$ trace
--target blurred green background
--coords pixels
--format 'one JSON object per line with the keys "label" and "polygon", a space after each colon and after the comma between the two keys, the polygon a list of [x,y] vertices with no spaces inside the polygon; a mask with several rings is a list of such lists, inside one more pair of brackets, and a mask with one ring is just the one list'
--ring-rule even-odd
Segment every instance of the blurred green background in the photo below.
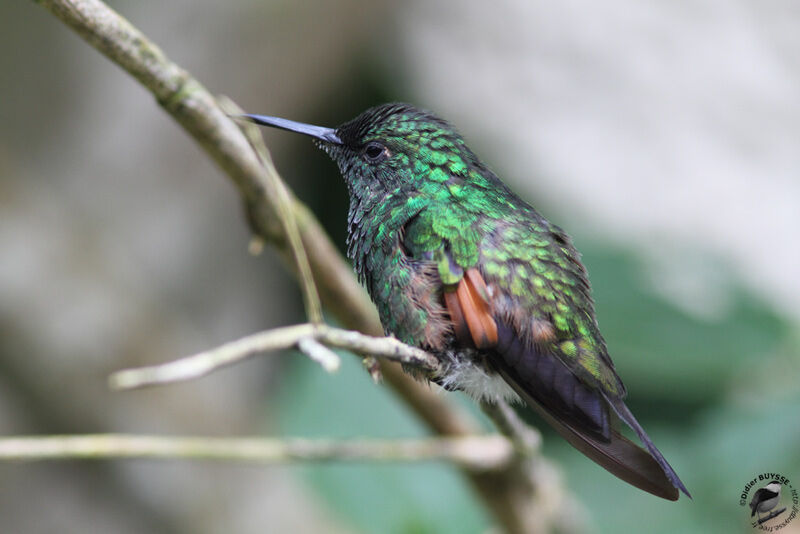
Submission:
{"label": "blurred green background", "polygon": [[[701,1],[667,4],[568,2],[338,1],[114,2],[114,6],[215,93],[225,93],[247,110],[333,126],[375,103],[401,99],[436,111],[457,125],[475,151],[515,190],[573,235],[591,274],[600,325],[629,394],[630,406],[693,493],[694,500],[665,503],[619,482],[544,428],[544,454],[558,461],[594,532],[748,532],[747,513],[738,503],[742,486],[760,472],[777,472],[800,484],[800,178],[800,52],[794,4]],[[31,1],[0,4],[0,277],[0,433],[146,432],[171,434],[411,437],[425,431],[384,388],[374,385],[353,359],[333,378],[295,354],[256,359],[193,383],[124,394],[109,393],[104,379],[111,370],[174,358],[265,328],[303,320],[298,290],[270,250],[258,258],[247,255],[248,232],[234,189],[144,90]],[[439,464],[258,467],[161,462],[66,463],[0,466],[0,514],[4,532],[231,532],[434,533],[487,531],[487,516],[454,470]],[[304,138],[266,131],[277,166],[299,197],[310,205],[339,245],[344,244],[346,193],[333,165]],[[800,519],[783,531],[800,532]],[[453,400],[475,409],[458,394]]]}

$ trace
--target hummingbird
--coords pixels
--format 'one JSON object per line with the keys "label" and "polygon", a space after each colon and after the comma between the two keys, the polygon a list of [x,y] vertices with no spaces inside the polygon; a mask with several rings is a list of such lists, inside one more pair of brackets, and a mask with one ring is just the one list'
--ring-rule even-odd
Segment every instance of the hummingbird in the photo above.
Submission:
{"label": "hummingbird", "polygon": [[[622,480],[659,497],[677,501],[680,491],[690,497],[689,491],[625,404],[626,390],[614,367],[596,320],[588,276],[570,237],[507,187],[469,148],[463,138],[449,123],[431,113],[408,104],[390,103],[374,107],[333,129],[270,116],[250,114],[239,116],[254,123],[308,135],[338,166],[349,193],[347,254],[376,307],[386,334],[436,355],[442,370],[433,380],[448,390],[461,390],[481,401],[523,401],[579,451]],[[633,429],[644,448],[621,434],[621,422]]]}

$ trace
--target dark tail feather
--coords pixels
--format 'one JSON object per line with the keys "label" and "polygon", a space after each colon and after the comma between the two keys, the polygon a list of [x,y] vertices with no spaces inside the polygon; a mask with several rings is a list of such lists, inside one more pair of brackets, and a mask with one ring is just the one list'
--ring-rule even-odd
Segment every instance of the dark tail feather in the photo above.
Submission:
{"label": "dark tail feather", "polygon": [[[525,401],[533,409],[574,447],[615,476],[636,487],[659,497],[673,501],[678,499],[679,494],[675,484],[665,475],[665,471],[657,460],[646,451],[614,430],[610,430],[610,439],[606,441],[589,433],[582,431],[567,420],[559,420],[545,407],[538,402],[520,386],[502,367],[500,371],[506,380]],[[683,491],[686,489],[654,446],[653,448],[675,478]],[[652,446],[649,440],[642,440]]]}
{"label": "dark tail feather", "polygon": [[661,468],[666,476],[675,488],[680,489],[687,497],[691,498],[690,494],[674,470],[654,444],[625,404],[621,399],[612,399],[605,397],[621,420],[633,429],[641,441]]}

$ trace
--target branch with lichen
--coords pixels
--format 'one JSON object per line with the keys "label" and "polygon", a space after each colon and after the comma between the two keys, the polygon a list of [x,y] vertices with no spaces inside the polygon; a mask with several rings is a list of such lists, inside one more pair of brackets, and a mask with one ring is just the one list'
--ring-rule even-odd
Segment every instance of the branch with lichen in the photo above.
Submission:
{"label": "branch with lichen", "polygon": [[[240,192],[256,242],[272,244],[300,278],[308,320],[318,327],[321,323],[320,300],[342,325],[369,335],[380,336],[383,332],[374,309],[345,262],[310,211],[295,198],[275,171],[259,133],[249,129],[246,134],[226,115],[232,108],[230,102],[214,98],[200,83],[172,61],[146,36],[100,0],[35,0],[112,61],[125,70],[154,95],[157,101],[198,143],[229,177]],[[518,446],[528,439],[517,436],[511,439],[520,462],[510,462],[506,467],[492,471],[463,470],[467,479],[504,531],[511,533],[549,532],[557,520],[564,529],[557,512],[572,508],[557,477],[543,478],[543,474],[555,472],[552,466],[540,456],[533,457]],[[388,384],[435,434],[453,437],[475,435],[481,428],[474,418],[403,374],[398,365],[384,360],[370,369],[374,377],[380,371]],[[335,365],[324,341],[312,334],[296,340],[298,348],[331,366]],[[502,409],[490,413],[506,435],[515,435],[519,429],[508,418],[510,413]]]}

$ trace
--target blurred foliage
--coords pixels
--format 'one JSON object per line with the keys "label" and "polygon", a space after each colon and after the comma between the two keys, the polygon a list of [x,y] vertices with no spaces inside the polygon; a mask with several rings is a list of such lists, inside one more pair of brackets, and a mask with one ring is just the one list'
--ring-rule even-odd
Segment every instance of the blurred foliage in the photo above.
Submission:
{"label": "blurred foliage", "polygon": [[[771,354],[787,339],[790,330],[788,325],[764,303],[758,300],[733,279],[724,284],[731,291],[730,305],[722,317],[714,321],[689,315],[653,292],[646,284],[641,264],[623,252],[591,244],[583,246],[578,242],[591,278],[599,323],[619,372],[625,382],[635,388],[634,401],[641,396],[657,401],[662,408],[664,403],[697,408],[712,402],[722,394],[731,380],[743,367],[755,365],[767,355]],[[728,276],[721,270],[719,277]]]}
{"label": "blurred foliage", "polygon": [[[800,400],[796,357],[790,326],[733,280],[726,284],[732,293],[728,311],[715,321],[689,315],[648,288],[641,263],[628,253],[595,243],[580,244],[594,286],[600,322],[618,368],[629,389],[631,407],[684,480],[695,498],[670,503],[636,490],[619,481],[582,456],[531,416],[530,420],[545,433],[544,453],[557,459],[564,467],[569,487],[589,509],[598,532],[641,531],[645,523],[649,532],[747,531],[747,513],[738,505],[740,488],[756,473],[772,471],[795,475],[800,462]],[[416,533],[421,532],[481,532],[487,524],[486,516],[452,469],[437,464],[412,466],[354,465],[316,466],[304,468],[308,481],[340,516],[364,532]],[[281,431],[288,435],[348,437],[409,437],[424,432],[384,388],[373,385],[354,359],[347,359],[340,375],[327,376],[315,366],[299,358],[291,365],[278,398],[281,409]],[[773,392],[769,384],[774,374],[750,372],[755,368],[763,368],[772,361],[785,386]]]}

